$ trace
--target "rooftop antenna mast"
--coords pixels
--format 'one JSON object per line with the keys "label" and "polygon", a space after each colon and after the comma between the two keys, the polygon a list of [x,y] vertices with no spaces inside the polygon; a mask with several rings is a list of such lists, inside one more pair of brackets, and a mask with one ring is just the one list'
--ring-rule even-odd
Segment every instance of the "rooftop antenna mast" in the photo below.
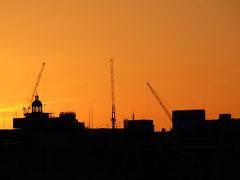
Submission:
{"label": "rooftop antenna mast", "polygon": [[36,94],[39,83],[41,78],[42,74],[45,64],[45,62],[43,62],[40,72],[38,75],[38,76],[34,89],[30,100],[27,108],[23,107],[25,108],[23,108],[24,114],[29,113],[29,111],[31,108],[31,104]]}
{"label": "rooftop antenna mast", "polygon": [[112,100],[112,119],[111,117],[112,125],[112,129],[115,129],[115,121],[116,123],[115,114],[115,103],[114,88],[114,76],[113,63],[113,59],[110,59],[111,74],[111,86]]}

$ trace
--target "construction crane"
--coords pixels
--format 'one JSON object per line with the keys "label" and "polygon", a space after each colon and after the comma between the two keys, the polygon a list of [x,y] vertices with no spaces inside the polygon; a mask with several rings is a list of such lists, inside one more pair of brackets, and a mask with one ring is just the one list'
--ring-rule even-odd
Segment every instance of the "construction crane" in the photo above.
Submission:
{"label": "construction crane", "polygon": [[169,118],[172,123],[172,116],[171,115],[165,106],[162,102],[159,97],[155,91],[151,86],[149,83],[150,82],[145,83],[147,84],[153,94],[157,100],[158,102],[161,106],[165,112],[166,114]]}
{"label": "construction crane", "polygon": [[43,62],[41,69],[38,75],[37,81],[36,81],[34,89],[32,95],[28,104],[29,104],[27,108],[23,107],[25,108],[23,108],[24,114],[29,113],[30,108],[31,110],[31,105],[34,98],[36,94],[39,83],[42,75],[43,70],[45,66],[45,62]]}
{"label": "construction crane", "polygon": [[115,103],[114,88],[114,78],[113,63],[113,59],[110,59],[111,76],[111,88],[112,102],[112,119],[111,117],[112,125],[112,129],[115,129],[115,121],[116,123],[115,114]]}

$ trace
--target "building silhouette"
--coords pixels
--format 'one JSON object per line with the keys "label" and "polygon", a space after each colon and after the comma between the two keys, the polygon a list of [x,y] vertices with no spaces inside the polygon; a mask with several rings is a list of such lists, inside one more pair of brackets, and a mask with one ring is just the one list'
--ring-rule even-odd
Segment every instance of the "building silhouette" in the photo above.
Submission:
{"label": "building silhouette", "polygon": [[76,118],[76,114],[73,112],[62,112],[59,117],[50,117],[50,113],[43,113],[42,103],[39,99],[39,95],[36,95],[34,100],[32,104],[32,112],[30,113],[25,113],[25,117],[23,118],[13,118],[13,128],[29,129],[36,128],[65,128],[63,129],[70,128],[78,128],[83,129],[84,127],[84,122],[79,122]]}
{"label": "building silhouette", "polygon": [[240,157],[240,144],[239,140],[240,134],[240,119],[233,119],[230,114],[221,114],[217,120],[205,120],[205,110],[181,110],[173,111],[172,115],[173,121],[173,129],[170,131],[154,132],[153,120],[124,120],[124,129],[85,129],[84,123],[78,122],[74,113],[61,113],[59,117],[50,117],[49,113],[44,113],[38,95],[35,100],[32,104],[32,112],[25,114],[25,118],[14,118],[13,121],[14,130],[0,130],[0,152],[1,156],[0,165],[0,179],[69,179],[108,180],[123,179],[140,180],[151,179],[178,180],[215,180],[240,179],[240,174],[238,173]]}

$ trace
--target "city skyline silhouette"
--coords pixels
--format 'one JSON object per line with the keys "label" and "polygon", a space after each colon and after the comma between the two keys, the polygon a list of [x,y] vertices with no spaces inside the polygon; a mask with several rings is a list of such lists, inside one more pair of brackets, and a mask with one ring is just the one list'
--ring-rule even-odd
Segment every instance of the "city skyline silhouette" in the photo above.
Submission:
{"label": "city skyline silhouette", "polygon": [[0,0],[0,139],[0,180],[149,180],[239,180],[240,142],[240,105],[240,0],[131,0],[125,1],[97,0],[34,0]]}
{"label": "city skyline silhouette", "polygon": [[44,109],[49,112],[58,114],[63,111],[72,111],[76,112],[78,119],[87,123],[89,118],[89,109],[93,109],[93,115],[94,127],[111,127],[111,92],[109,59],[114,58],[115,76],[116,119],[119,127],[123,127],[123,119],[131,119],[133,111],[137,119],[153,119],[157,132],[164,128],[170,130],[170,124],[167,116],[152,95],[145,83],[150,81],[164,103],[170,111],[177,109],[206,109],[207,119],[217,119],[219,113],[231,113],[234,118],[240,117],[238,102],[240,99],[239,92],[239,2],[232,0],[224,0],[220,2],[198,0],[193,2],[172,0],[168,1],[157,1],[151,0],[147,2],[140,1],[112,2],[105,0],[98,2],[92,1],[84,2],[64,1],[42,1],[0,2],[0,16],[2,21],[0,30],[1,46],[1,53],[0,80],[2,88],[0,90],[0,128],[12,129],[12,117],[23,117],[22,109],[30,99],[42,61],[47,63],[37,92],[45,103]]}

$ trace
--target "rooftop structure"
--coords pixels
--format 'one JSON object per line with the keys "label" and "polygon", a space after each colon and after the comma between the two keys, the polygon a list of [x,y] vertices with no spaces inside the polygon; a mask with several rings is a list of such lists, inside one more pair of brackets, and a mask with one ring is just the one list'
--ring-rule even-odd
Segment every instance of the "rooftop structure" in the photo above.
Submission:
{"label": "rooftop structure", "polygon": [[76,118],[76,114],[73,112],[62,112],[59,117],[50,117],[50,113],[43,113],[42,103],[39,99],[39,98],[38,94],[37,96],[36,94],[35,99],[32,103],[32,112],[30,113],[25,113],[25,117],[23,118],[13,118],[13,128],[29,129],[34,128],[79,128],[83,129],[84,127],[84,122],[79,122]]}
{"label": "rooftop structure", "polygon": [[205,110],[176,110],[172,112],[173,129],[175,130],[186,129],[192,129],[197,127],[198,126],[203,125],[203,124],[205,120]]}

